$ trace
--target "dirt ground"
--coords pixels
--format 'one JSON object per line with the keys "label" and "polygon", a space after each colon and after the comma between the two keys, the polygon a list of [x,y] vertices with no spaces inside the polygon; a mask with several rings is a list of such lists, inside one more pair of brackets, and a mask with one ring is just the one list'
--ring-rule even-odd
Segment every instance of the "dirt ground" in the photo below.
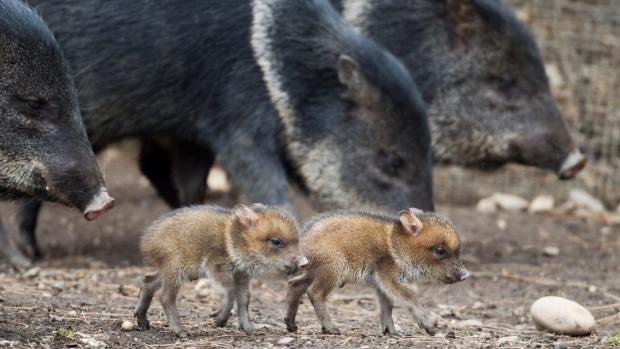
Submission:
{"label": "dirt ground", "polygon": [[[37,234],[46,257],[27,273],[13,271],[0,261],[0,347],[94,347],[98,345],[119,348],[164,347],[229,347],[244,348],[267,347],[347,348],[408,347],[443,348],[580,348],[620,346],[620,234],[620,227],[605,227],[600,223],[572,217],[505,213],[482,215],[471,207],[438,206],[438,211],[449,216],[462,230],[464,260],[474,276],[464,283],[448,286],[433,284],[418,284],[422,304],[441,317],[441,328],[435,337],[425,335],[406,311],[399,307],[395,312],[395,321],[403,334],[399,337],[382,336],[378,323],[377,307],[372,291],[364,287],[347,286],[333,295],[329,304],[332,317],[342,330],[343,335],[329,336],[320,334],[320,328],[307,299],[300,308],[299,333],[288,335],[283,323],[286,289],[285,281],[273,276],[254,281],[251,308],[256,331],[255,336],[247,337],[238,329],[235,315],[226,328],[216,328],[208,315],[215,310],[218,299],[217,292],[208,281],[186,284],[179,303],[182,321],[192,333],[189,339],[179,340],[167,329],[161,306],[156,301],[150,310],[151,331],[121,331],[121,323],[132,318],[141,275],[150,269],[142,265],[137,246],[141,230],[167,208],[136,170],[135,162],[113,150],[101,158],[111,191],[119,201],[117,207],[98,222],[84,223],[78,213],[66,208],[48,205],[44,209]],[[546,295],[560,295],[575,300],[590,309],[599,322],[594,335],[577,339],[537,331],[528,315],[533,300]],[[16,229],[13,224],[14,205],[4,203],[0,208],[2,218],[12,232]],[[235,203],[231,196],[211,194],[211,199],[222,204]],[[542,251],[549,246],[559,247],[559,254],[550,258]]]}

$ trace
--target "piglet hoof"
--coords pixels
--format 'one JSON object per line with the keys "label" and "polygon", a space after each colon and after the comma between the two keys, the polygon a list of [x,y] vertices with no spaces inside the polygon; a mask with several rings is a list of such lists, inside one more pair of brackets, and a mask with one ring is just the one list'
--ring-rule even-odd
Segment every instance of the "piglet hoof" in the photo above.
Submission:
{"label": "piglet hoof", "polygon": [[245,334],[249,336],[253,334],[254,330],[253,325],[251,324],[242,324],[241,327]]}
{"label": "piglet hoof", "polygon": [[430,318],[425,318],[418,321],[418,326],[419,324],[420,328],[424,329],[427,334],[433,337],[436,331],[436,322],[435,322]]}
{"label": "piglet hoof", "polygon": [[184,330],[180,330],[175,332],[176,336],[180,338],[187,338],[189,336],[188,332],[187,332]]}
{"label": "piglet hoof", "polygon": [[216,327],[225,327],[228,321],[228,319],[226,318],[217,318],[216,317],[215,322]]}
{"label": "piglet hoof", "polygon": [[392,328],[385,327],[383,330],[383,334],[389,336],[396,337],[400,337],[400,335],[396,329]]}
{"label": "piglet hoof", "polygon": [[150,328],[150,324],[148,320],[144,317],[136,313],[134,313],[134,316],[137,320],[137,325],[138,323],[137,330],[140,331],[146,331]]}
{"label": "piglet hoof", "polygon": [[340,335],[341,333],[339,329],[335,327],[322,327],[322,332],[323,334],[334,335]]}
{"label": "piglet hoof", "polygon": [[284,321],[286,325],[287,331],[293,333],[293,332],[297,332],[298,328],[295,323],[289,320],[289,318],[285,318]]}

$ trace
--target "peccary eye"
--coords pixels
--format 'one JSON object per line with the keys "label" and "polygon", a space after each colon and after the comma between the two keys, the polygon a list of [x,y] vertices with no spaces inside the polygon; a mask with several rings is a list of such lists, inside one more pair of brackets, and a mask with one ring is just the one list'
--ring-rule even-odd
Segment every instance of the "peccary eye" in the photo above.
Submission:
{"label": "peccary eye", "polygon": [[444,259],[448,257],[448,253],[446,249],[441,246],[436,246],[432,248],[432,252],[435,258],[439,260]]}
{"label": "peccary eye", "polygon": [[517,81],[516,78],[509,76],[501,76],[497,77],[492,78],[495,82],[497,87],[501,92],[506,93],[510,92],[517,85]]}
{"label": "peccary eye", "polygon": [[269,240],[272,245],[276,247],[280,247],[282,245],[282,241],[276,238],[273,238]]}
{"label": "peccary eye", "polygon": [[40,99],[32,98],[22,99],[23,104],[30,109],[35,110],[39,110],[43,108],[46,102]]}
{"label": "peccary eye", "polygon": [[393,176],[398,176],[400,170],[404,167],[405,163],[404,159],[394,152],[388,151],[381,151],[379,157],[380,155],[380,167],[382,171],[388,175]]}

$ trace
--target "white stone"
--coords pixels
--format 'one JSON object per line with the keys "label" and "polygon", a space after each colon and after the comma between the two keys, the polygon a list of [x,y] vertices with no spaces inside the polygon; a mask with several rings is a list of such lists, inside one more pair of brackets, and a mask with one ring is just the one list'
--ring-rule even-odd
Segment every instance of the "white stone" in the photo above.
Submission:
{"label": "white stone", "polygon": [[476,207],[477,211],[481,213],[487,214],[494,213],[497,211],[497,205],[494,199],[492,198],[484,198],[479,201]]}
{"label": "white stone", "polygon": [[596,198],[583,190],[579,189],[572,189],[569,193],[569,197],[571,202],[573,202],[576,206],[584,208],[592,212],[605,212],[606,209],[602,201]]}
{"label": "white stone", "polygon": [[516,195],[501,193],[495,193],[492,197],[500,208],[506,211],[514,212],[523,211],[527,209],[529,205],[528,201]]}
{"label": "white stone", "polygon": [[590,334],[594,330],[595,324],[595,320],[591,313],[582,306],[575,302],[561,297],[551,296],[541,298],[534,302],[530,309],[531,316],[534,322],[539,329],[546,330],[554,333],[577,336]]}
{"label": "white stone", "polygon": [[548,195],[540,195],[533,199],[528,208],[528,212],[533,213],[543,213],[550,212],[554,207],[555,203],[553,197]]}
{"label": "white stone", "polygon": [[548,246],[543,248],[543,254],[546,256],[551,257],[555,257],[559,255],[560,251],[558,247],[554,246]]}
{"label": "white stone", "polygon": [[295,341],[295,338],[293,337],[282,337],[278,342],[278,344],[282,345],[286,345],[290,344]]}
{"label": "white stone", "polygon": [[135,327],[134,326],[133,322],[126,320],[124,321],[123,321],[121,325],[121,329],[124,331],[133,331]]}

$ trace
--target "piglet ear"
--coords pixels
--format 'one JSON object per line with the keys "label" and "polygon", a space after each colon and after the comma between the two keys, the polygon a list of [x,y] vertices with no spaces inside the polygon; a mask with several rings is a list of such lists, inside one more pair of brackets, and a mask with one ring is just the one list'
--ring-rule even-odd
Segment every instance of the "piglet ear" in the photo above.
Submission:
{"label": "piglet ear", "polygon": [[338,57],[337,69],[338,77],[341,84],[347,88],[343,97],[356,103],[361,106],[371,106],[376,104],[380,100],[380,95],[376,87],[369,82],[364,74],[363,69],[357,61],[348,55],[343,54]]}
{"label": "piglet ear", "polygon": [[410,210],[404,210],[399,213],[399,220],[402,225],[406,231],[415,237],[421,233],[423,225],[420,219]]}
{"label": "piglet ear", "polygon": [[241,224],[247,227],[254,227],[258,221],[258,217],[256,213],[250,208],[242,204],[235,206],[233,210],[234,214]]}

